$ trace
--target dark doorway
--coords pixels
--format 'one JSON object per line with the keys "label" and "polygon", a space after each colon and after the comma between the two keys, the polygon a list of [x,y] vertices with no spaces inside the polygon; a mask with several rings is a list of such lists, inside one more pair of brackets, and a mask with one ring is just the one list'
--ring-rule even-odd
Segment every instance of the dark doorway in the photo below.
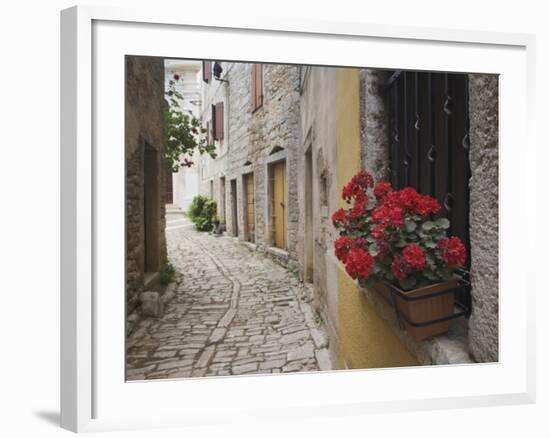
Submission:
{"label": "dark doorway", "polygon": [[144,272],[155,272],[159,270],[160,247],[159,239],[160,213],[159,180],[159,154],[154,148],[146,144],[144,151],[144,202],[143,206],[144,228]]}
{"label": "dark doorway", "polygon": [[237,183],[236,178],[230,181],[231,200],[232,218],[232,234],[237,237],[239,235],[238,222],[237,196]]}
{"label": "dark doorway", "polygon": [[314,264],[313,259],[314,250],[313,229],[313,180],[312,157],[311,145],[305,156],[305,179],[304,183],[305,221],[305,236],[304,249],[305,263],[304,281],[309,282],[313,282],[313,269]]}
{"label": "dark doorway", "polygon": [[173,204],[173,175],[172,170],[170,166],[165,166],[165,203],[168,204]]}
{"label": "dark doorway", "polygon": [[220,199],[218,207],[219,214],[220,216],[220,220],[225,223],[226,221],[226,190],[225,177],[221,177],[220,180]]}

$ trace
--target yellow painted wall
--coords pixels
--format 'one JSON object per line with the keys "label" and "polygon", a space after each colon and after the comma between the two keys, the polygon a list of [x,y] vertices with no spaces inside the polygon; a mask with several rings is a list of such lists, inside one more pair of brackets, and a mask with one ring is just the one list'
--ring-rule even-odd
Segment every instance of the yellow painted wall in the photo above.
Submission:
{"label": "yellow painted wall", "polygon": [[[418,365],[417,360],[404,346],[385,321],[379,317],[363,295],[358,290],[356,282],[350,278],[340,263],[338,277],[338,310],[339,314],[338,335],[340,341],[339,368],[367,368],[390,367]],[[359,70],[348,68],[339,68],[336,74],[336,130],[338,174],[338,190],[340,194],[343,187],[361,168],[360,135],[360,103]],[[346,203],[341,200],[341,207]]]}

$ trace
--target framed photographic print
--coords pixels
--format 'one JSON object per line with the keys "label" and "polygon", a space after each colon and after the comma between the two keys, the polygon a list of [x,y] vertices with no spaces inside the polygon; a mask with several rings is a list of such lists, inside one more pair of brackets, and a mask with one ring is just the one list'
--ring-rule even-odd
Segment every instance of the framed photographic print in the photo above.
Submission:
{"label": "framed photographic print", "polygon": [[533,402],[534,398],[533,275],[525,254],[534,241],[535,221],[528,213],[535,177],[528,160],[535,147],[529,125],[533,109],[533,40],[532,36],[353,24],[210,18],[198,15],[76,6],[62,12],[62,426],[75,431],[172,426],[286,415],[304,416]]}

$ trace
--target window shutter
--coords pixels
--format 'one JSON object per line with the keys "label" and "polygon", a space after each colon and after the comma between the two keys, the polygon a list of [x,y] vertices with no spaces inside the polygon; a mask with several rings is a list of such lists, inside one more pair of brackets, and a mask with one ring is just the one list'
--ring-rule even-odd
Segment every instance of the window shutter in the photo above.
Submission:
{"label": "window shutter", "polygon": [[203,81],[207,82],[207,83],[211,80],[212,74],[212,63],[209,61],[203,61],[202,64],[202,69]]}
{"label": "window shutter", "polygon": [[263,100],[263,85],[262,68],[262,64],[253,64],[251,68],[251,106],[253,111],[262,106]]}
{"label": "window shutter", "polygon": [[210,124],[212,144],[217,138],[216,135],[216,107],[215,105],[211,105],[211,124]]}
{"label": "window shutter", "polygon": [[251,86],[250,90],[251,100],[251,109],[253,112],[256,108],[256,101],[257,103],[256,94],[256,64],[252,64],[251,67]]}
{"label": "window shutter", "polygon": [[222,102],[218,102],[215,106],[215,135],[217,140],[219,140],[223,139],[224,135],[224,103]]}

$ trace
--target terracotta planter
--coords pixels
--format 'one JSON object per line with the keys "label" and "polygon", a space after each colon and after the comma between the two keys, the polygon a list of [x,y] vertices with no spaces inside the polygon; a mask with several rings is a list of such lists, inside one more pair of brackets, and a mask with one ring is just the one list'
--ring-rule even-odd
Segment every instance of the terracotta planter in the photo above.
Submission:
{"label": "terracotta planter", "polygon": [[[422,340],[437,335],[445,333],[449,330],[450,324],[450,320],[424,326],[417,326],[413,325],[448,317],[452,315],[454,311],[454,292],[435,296],[429,296],[429,295],[447,290],[455,289],[459,284],[460,279],[456,276],[446,281],[406,292],[396,287],[397,291],[392,292],[389,286],[384,283],[377,283],[372,287],[392,303],[392,294],[397,309],[402,315],[401,319],[410,335],[416,340]],[[406,300],[409,298],[427,297],[423,299],[413,300]]]}

